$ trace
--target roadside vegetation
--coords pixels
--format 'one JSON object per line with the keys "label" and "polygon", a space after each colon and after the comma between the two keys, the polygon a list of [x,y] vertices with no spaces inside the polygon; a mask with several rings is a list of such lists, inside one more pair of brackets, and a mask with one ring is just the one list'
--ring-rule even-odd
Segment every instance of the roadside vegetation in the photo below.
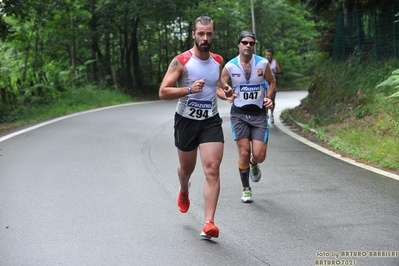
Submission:
{"label": "roadside vegetation", "polygon": [[326,60],[320,64],[315,73],[315,78],[308,90],[309,94],[298,107],[283,112],[283,118],[293,124],[300,124],[302,133],[322,140],[326,145],[345,155],[362,162],[388,170],[399,172],[399,81],[399,60],[395,59],[377,62],[361,62],[357,57],[353,57],[342,63]]}
{"label": "roadside vegetation", "polygon": [[6,114],[0,117],[0,134],[5,134],[10,131],[16,129],[49,119],[86,110],[108,106],[133,102],[147,101],[157,99],[158,95],[154,93],[147,95],[128,95],[116,90],[102,89],[98,89],[92,86],[85,86],[83,88],[61,92],[54,98],[38,103],[33,101],[28,104],[7,111]]}

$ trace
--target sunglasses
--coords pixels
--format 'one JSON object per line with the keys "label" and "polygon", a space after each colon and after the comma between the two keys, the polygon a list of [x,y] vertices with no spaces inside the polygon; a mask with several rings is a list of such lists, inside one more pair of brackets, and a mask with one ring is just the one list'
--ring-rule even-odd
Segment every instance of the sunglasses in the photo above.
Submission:
{"label": "sunglasses", "polygon": [[241,41],[242,44],[246,46],[246,45],[250,44],[248,45],[252,46],[256,43],[255,42]]}

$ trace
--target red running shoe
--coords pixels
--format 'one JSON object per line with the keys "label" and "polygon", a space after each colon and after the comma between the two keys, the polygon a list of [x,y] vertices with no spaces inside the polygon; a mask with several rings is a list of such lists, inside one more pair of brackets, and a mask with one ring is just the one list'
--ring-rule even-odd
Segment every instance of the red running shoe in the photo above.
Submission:
{"label": "red running shoe", "polygon": [[189,192],[188,191],[185,193],[180,190],[179,189],[178,201],[178,205],[180,212],[185,213],[188,211],[190,204],[189,196]]}
{"label": "red running shoe", "polygon": [[212,220],[208,220],[204,226],[202,231],[201,236],[204,238],[209,239],[212,237],[217,238],[219,235],[219,230],[217,226],[216,227],[214,223]]}

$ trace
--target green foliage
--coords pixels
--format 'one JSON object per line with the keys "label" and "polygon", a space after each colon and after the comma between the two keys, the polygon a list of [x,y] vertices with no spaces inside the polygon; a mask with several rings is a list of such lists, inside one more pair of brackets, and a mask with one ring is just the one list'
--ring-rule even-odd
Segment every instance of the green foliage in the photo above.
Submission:
{"label": "green foliage", "polygon": [[[358,119],[368,114],[373,114],[375,109],[371,108],[377,94],[380,93],[387,96],[394,93],[396,89],[384,87],[384,90],[375,90],[377,84],[381,83],[381,77],[387,76],[386,72],[399,64],[398,60],[390,60],[382,62],[375,62],[353,63],[355,59],[344,62],[333,62],[329,60],[321,62],[316,71],[315,79],[311,88],[306,107],[310,113],[312,113],[320,119],[321,124],[337,122],[350,116],[353,112]],[[362,74],[367,72],[367,75]]]}
{"label": "green foliage", "polygon": [[328,139],[325,135],[326,129],[322,127],[318,129],[315,135],[316,135],[317,138],[323,141],[328,141]]}
{"label": "green foliage", "polygon": [[310,133],[311,131],[311,129],[309,125],[307,124],[305,124],[302,129],[302,131],[306,133]]}
{"label": "green foliage", "polygon": [[[237,54],[236,37],[239,30],[252,28],[250,7],[247,1],[202,1],[194,3],[186,0],[172,1],[151,0],[147,1],[120,1],[106,0],[98,2],[74,1],[63,1],[37,2],[29,0],[10,5],[8,0],[3,6],[8,17],[21,19],[15,23],[7,22],[15,33],[8,41],[13,41],[13,46],[20,50],[20,60],[27,59],[24,63],[22,73],[32,76],[50,61],[58,61],[59,68],[54,80],[60,72],[67,71],[73,76],[68,81],[72,83],[91,82],[112,85],[113,81],[110,65],[115,66],[119,88],[126,91],[139,84],[139,79],[145,84],[159,83],[172,57],[176,54],[192,46],[191,32],[192,22],[198,15],[209,15],[216,20],[216,34],[214,50],[228,60]],[[314,40],[324,33],[323,26],[326,22],[309,13],[307,7],[295,1],[254,1],[257,35],[257,52],[263,56],[265,48],[275,48],[277,57],[281,62],[286,73],[280,79],[280,87],[299,87],[309,83],[309,77],[319,55],[313,51]],[[331,1],[324,4],[325,10],[338,5]],[[26,47],[33,47],[27,53],[21,52]],[[78,66],[85,66],[85,62],[90,62],[85,69]],[[320,3],[308,2],[311,4],[320,6]],[[314,30],[321,27],[320,34]]]}
{"label": "green foliage", "polygon": [[[130,95],[135,95],[153,93],[159,85],[173,57],[177,54],[191,48],[193,44],[191,33],[194,19],[201,15],[208,15],[215,20],[215,38],[212,47],[213,52],[221,54],[226,62],[238,55],[237,38],[239,31],[252,28],[251,8],[247,0],[239,0],[215,1],[207,0],[196,2],[185,0],[169,1],[153,0],[121,1],[107,0],[97,1],[65,0],[35,1],[31,0],[15,1],[0,1],[4,14],[1,18],[6,25],[7,34],[5,40],[0,43],[0,88],[6,88],[6,107],[1,109],[8,112],[26,104],[33,105],[45,105],[56,100],[65,92],[89,85],[104,88],[117,89]],[[264,56],[265,48],[274,48],[285,73],[279,80],[279,87],[299,88],[308,83],[317,53],[312,50],[312,40],[317,34],[313,20],[308,11],[298,4],[289,4],[284,0],[270,1],[261,1],[253,0],[257,33],[257,53]]]}
{"label": "green foliage", "polygon": [[387,98],[398,98],[399,96],[399,91],[397,92],[396,92]]}
{"label": "green foliage", "polygon": [[309,126],[313,128],[315,128],[319,126],[321,122],[318,116],[314,116],[314,118],[313,116],[309,122]]}
{"label": "green foliage", "polygon": [[320,56],[314,50],[313,39],[318,36],[315,23],[310,14],[302,5],[294,4],[290,4],[286,1],[256,1],[256,12],[255,12],[257,31],[257,53],[265,57],[265,50],[271,48],[275,50],[275,58],[279,61],[285,74],[279,76],[279,87],[292,88],[302,88],[309,85],[309,78],[315,65],[316,59]]}
{"label": "green foliage", "polygon": [[368,106],[361,106],[363,107],[359,107],[355,112],[355,114],[354,114],[357,119],[360,119],[366,116],[366,115],[370,115],[370,110]]}
{"label": "green foliage", "polygon": [[[390,77],[376,86],[377,89],[384,87],[392,88],[397,90],[398,88],[399,90],[399,69],[398,69],[394,71],[393,71]],[[399,91],[396,92],[391,95],[387,97],[389,98],[398,98],[399,96]]]}

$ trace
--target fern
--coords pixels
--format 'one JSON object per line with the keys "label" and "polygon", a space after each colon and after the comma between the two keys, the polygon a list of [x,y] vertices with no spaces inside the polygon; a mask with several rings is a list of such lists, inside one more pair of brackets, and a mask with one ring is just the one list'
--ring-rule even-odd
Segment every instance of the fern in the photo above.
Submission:
{"label": "fern", "polygon": [[386,98],[399,98],[399,91],[393,94]]}
{"label": "fern", "polygon": [[[391,76],[387,79],[376,86],[376,88],[385,87],[385,86],[390,87],[394,89],[399,89],[399,69],[393,71]],[[399,97],[399,91],[388,97],[389,98],[394,98]]]}
{"label": "fern", "polygon": [[387,79],[379,84],[378,84],[376,88],[384,87],[386,86],[396,88],[398,88],[399,84],[399,75],[394,75],[396,76],[392,76]]}

